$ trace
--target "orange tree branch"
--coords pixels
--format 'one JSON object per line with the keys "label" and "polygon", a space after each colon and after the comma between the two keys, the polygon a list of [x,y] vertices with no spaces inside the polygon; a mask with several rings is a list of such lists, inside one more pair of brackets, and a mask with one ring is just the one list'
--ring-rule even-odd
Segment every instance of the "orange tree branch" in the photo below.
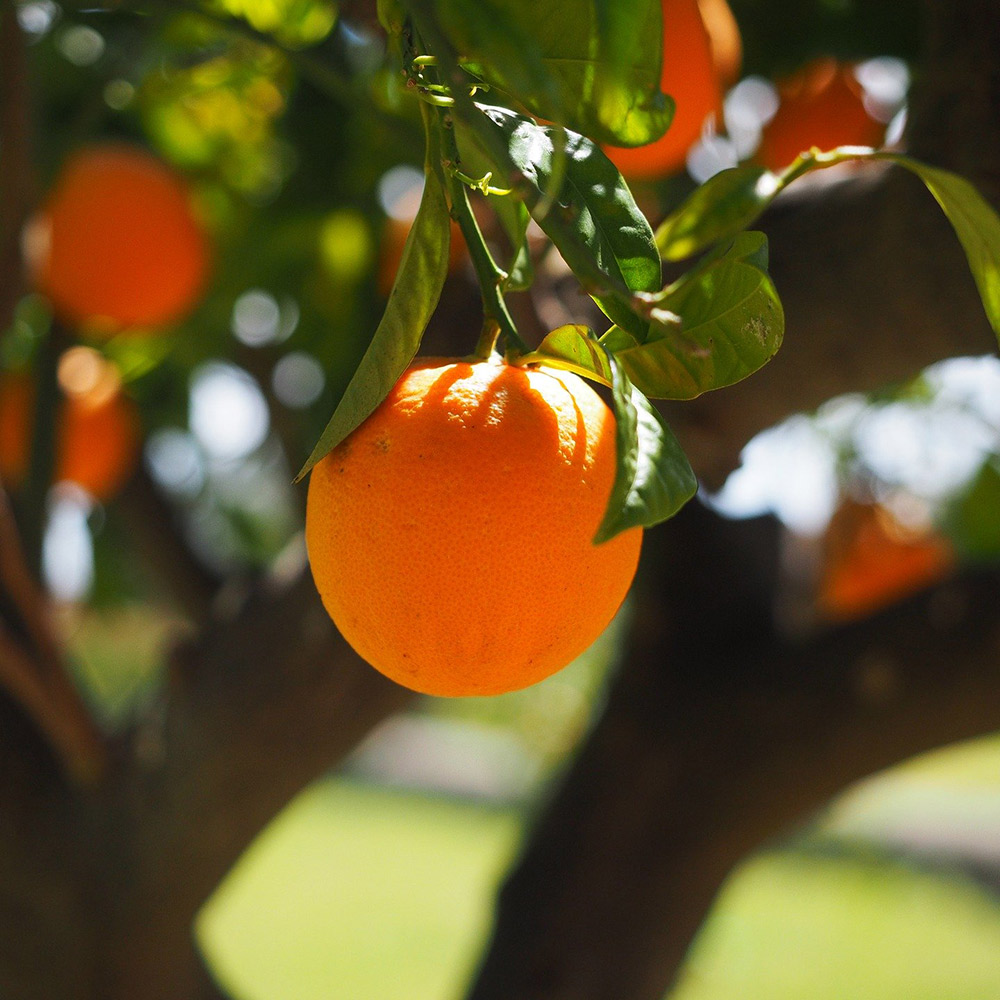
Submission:
{"label": "orange tree branch", "polygon": [[114,998],[140,996],[154,1000],[184,996],[173,978],[174,958],[190,953],[191,922],[200,906],[251,840],[295,794],[341,760],[378,721],[407,704],[413,695],[375,672],[350,649],[329,620],[307,571],[291,585],[262,584],[233,618],[214,621],[197,642],[176,651],[165,701],[136,730],[108,783],[107,793],[94,820],[106,833],[108,844],[122,846],[104,851],[108,867],[101,877],[113,904],[104,960],[123,977]]}
{"label": "orange tree branch", "polygon": [[803,819],[846,785],[876,770],[928,749],[1000,728],[1000,611],[996,599],[1000,573],[969,573],[867,621],[797,642],[775,634],[766,600],[768,571],[755,552],[774,543],[767,522],[725,524],[694,506],[668,525],[643,556],[649,573],[638,596],[625,667],[613,686],[606,708],[559,792],[545,810],[513,875],[502,890],[494,936],[470,999],[660,1000],[724,878],[748,852]]}
{"label": "orange tree branch", "polygon": [[46,599],[27,567],[16,526],[5,492],[0,485],[0,588],[15,610],[26,641],[23,645],[9,632],[0,635],[0,657],[4,663],[0,681],[36,722],[61,756],[70,775],[85,782],[93,781],[102,770],[105,758],[104,740],[92,716],[76,688],[50,623]]}
{"label": "orange tree branch", "polygon": [[33,194],[33,179],[30,148],[30,97],[24,38],[17,20],[16,4],[12,0],[1,0],[0,5],[0,332],[10,324],[14,306],[23,290],[23,264],[20,245],[21,230],[30,210]]}

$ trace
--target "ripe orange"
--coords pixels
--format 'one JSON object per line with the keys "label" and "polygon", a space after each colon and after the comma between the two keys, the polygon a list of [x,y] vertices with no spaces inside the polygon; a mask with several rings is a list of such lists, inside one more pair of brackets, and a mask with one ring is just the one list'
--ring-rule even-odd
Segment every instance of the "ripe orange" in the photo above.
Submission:
{"label": "ripe orange", "polygon": [[187,188],[176,173],[144,150],[123,145],[105,145],[80,149],[67,160],[29,234],[29,251],[38,288],[51,299],[54,309],[66,322],[103,336],[133,327],[160,328],[176,322],[196,304],[207,275],[209,253],[206,237],[195,215]]}
{"label": "ripe orange", "polygon": [[[76,347],[65,352],[59,362],[59,381],[62,397],[57,423],[55,481],[72,481],[97,499],[106,500],[115,494],[130,474],[138,456],[140,437],[138,412],[135,404],[122,393],[120,381],[114,368],[90,348]],[[8,375],[0,379],[0,476],[6,485],[16,488],[23,482],[27,473],[31,441],[35,387],[28,376]]]}
{"label": "ripe orange", "polygon": [[738,72],[741,50],[738,28],[725,0],[662,0],[664,27],[663,67],[660,84],[662,90],[674,98],[676,105],[675,115],[668,130],[662,137],[647,145],[633,148],[607,147],[606,153],[626,178],[649,181],[676,172],[684,165],[688,151],[700,138],[706,117],[721,110],[723,85],[731,81]]}
{"label": "ripe orange", "polygon": [[945,576],[954,565],[954,554],[946,540],[929,532],[905,528],[884,506],[849,501],[843,504],[834,515],[824,539],[824,566],[818,599],[819,610],[828,618],[835,620],[849,620],[868,616],[926,587]]}
{"label": "ripe orange", "polygon": [[850,66],[840,64],[829,57],[813,61],[778,85],[781,102],[775,115],[764,128],[756,159],[771,170],[782,170],[802,152],[814,146],[825,151],[841,145],[880,146],[884,138],[885,125],[870,117],[864,107],[861,88],[855,79]]}
{"label": "ripe orange", "polygon": [[512,367],[501,363],[424,358],[411,365],[376,412],[313,469],[308,495],[306,537],[312,571],[327,611],[360,656],[398,683],[418,691],[442,696],[489,695],[526,687],[564,667],[595,640],[619,608],[635,572],[643,531],[633,528],[596,547],[592,542],[612,488],[616,465],[615,418],[599,396],[579,377],[552,369]]}

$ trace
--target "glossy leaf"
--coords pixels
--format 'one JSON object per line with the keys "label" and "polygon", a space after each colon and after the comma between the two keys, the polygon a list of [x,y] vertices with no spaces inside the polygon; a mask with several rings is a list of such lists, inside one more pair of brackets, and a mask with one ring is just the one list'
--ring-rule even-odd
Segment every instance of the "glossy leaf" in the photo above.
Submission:
{"label": "glossy leaf", "polygon": [[657,230],[656,243],[664,259],[677,260],[702,250],[718,241],[732,237],[751,224],[790,183],[809,172],[852,160],[883,160],[895,163],[920,177],[948,217],[964,249],[991,327],[1000,340],[1000,216],[970,182],[952,172],[924,164],[902,154],[859,147],[842,147],[828,152],[811,152],[802,155],[781,174],[774,174],[757,167],[742,167],[720,173],[696,190]]}
{"label": "glossy leaf", "polygon": [[450,224],[449,213],[442,186],[435,172],[427,170],[421,204],[405,244],[399,269],[384,313],[371,342],[328,424],[297,478],[302,479],[313,466],[367,418],[385,398],[416,354],[422,335],[439,299],[448,269]]}
{"label": "glossy leaf", "polygon": [[[506,141],[510,168],[518,172],[536,195],[528,204],[539,225],[551,238],[570,267],[612,321],[629,330],[639,341],[645,339],[648,322],[632,312],[625,302],[631,292],[659,290],[662,270],[649,223],[636,205],[633,196],[618,171],[598,146],[579,134],[567,132],[565,177],[560,192],[559,203],[543,214],[537,210],[537,203],[548,186],[553,164],[553,131],[509,110],[491,105],[481,105],[487,128],[491,122],[500,129]],[[615,288],[619,295],[609,294]]]}
{"label": "glossy leaf", "polygon": [[659,0],[489,0],[438,0],[435,9],[439,22],[458,52],[479,74],[537,116],[559,122],[600,142],[618,145],[637,145],[657,139],[668,128],[674,103],[659,91],[662,56],[662,14]]}
{"label": "glossy leaf", "polygon": [[672,517],[697,492],[697,480],[683,451],[667,424],[641,391],[632,385],[623,367],[609,354],[608,361],[612,374],[612,392],[616,426],[617,460],[616,476],[606,511],[594,539],[595,543],[603,542],[632,527],[650,527]]}
{"label": "glossy leaf", "polygon": [[746,166],[724,170],[713,176],[694,191],[682,206],[666,219],[657,229],[655,237],[662,259],[672,261],[682,260],[705,249],[720,240],[731,237],[751,224],[769,203],[781,185],[779,176],[759,166]]}
{"label": "glossy leaf", "polygon": [[570,324],[559,327],[547,334],[536,350],[520,359],[520,363],[539,363],[568,370],[600,382],[609,387],[613,384],[613,371],[608,351],[597,339],[593,331],[582,325]]}
{"label": "glossy leaf", "polygon": [[738,382],[764,365],[777,352],[783,338],[784,318],[780,301],[766,270],[766,239],[760,232],[741,233],[723,255],[714,255],[666,290],[659,304],[681,316],[681,328],[653,326],[645,344],[633,344],[614,327],[602,340],[637,386],[649,397],[683,399]]}
{"label": "glossy leaf", "polygon": [[884,158],[889,158],[910,170],[922,179],[951,222],[964,249],[991,326],[1000,340],[1000,217],[969,181],[951,172],[923,164],[901,155],[884,154]]}

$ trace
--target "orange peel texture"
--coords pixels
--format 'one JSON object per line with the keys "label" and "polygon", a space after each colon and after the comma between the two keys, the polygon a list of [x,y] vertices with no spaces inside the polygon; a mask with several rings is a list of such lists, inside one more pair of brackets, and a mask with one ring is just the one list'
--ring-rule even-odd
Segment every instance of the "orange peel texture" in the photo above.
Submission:
{"label": "orange peel texture", "polygon": [[306,539],[313,575],[327,611],[352,647],[383,674],[416,691],[442,696],[491,695],[529,686],[567,665],[596,639],[620,607],[635,573],[643,531],[635,527],[598,546],[592,542],[610,494],[617,464],[613,413],[582,378],[552,369],[425,358],[413,363],[373,415],[313,468],[308,495]]}

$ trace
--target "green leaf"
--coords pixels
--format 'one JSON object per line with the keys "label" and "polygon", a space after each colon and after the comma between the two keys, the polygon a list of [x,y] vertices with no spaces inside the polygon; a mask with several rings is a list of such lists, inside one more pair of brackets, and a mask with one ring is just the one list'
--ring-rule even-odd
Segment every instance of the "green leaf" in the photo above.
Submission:
{"label": "green leaf", "polygon": [[582,325],[570,324],[559,327],[547,334],[536,350],[518,359],[519,364],[539,363],[572,371],[577,374],[599,381],[611,388],[614,377],[608,351],[597,339],[593,331]]}
{"label": "green leaf", "polygon": [[520,364],[535,363],[568,370],[611,387],[616,424],[616,475],[605,513],[594,539],[596,545],[623,531],[636,526],[650,527],[674,515],[697,491],[697,481],[687,459],[669,428],[641,391],[632,385],[623,368],[590,329],[581,325],[565,325],[550,332],[535,351],[519,359]]}
{"label": "green leaf", "polygon": [[662,259],[673,261],[681,260],[701,251],[722,239],[729,238],[750,225],[770,202],[781,185],[779,176],[759,166],[744,166],[721,171],[697,188],[682,205],[658,227],[655,237]]}
{"label": "green leaf", "polygon": [[951,172],[924,164],[899,154],[881,154],[880,158],[888,158],[910,170],[922,179],[949,219],[964,249],[992,329],[1000,340],[1000,217],[969,181]]}
{"label": "green leaf", "polygon": [[766,270],[767,241],[762,233],[740,233],[725,253],[713,255],[666,290],[657,303],[681,317],[681,328],[652,325],[648,341],[633,345],[614,327],[602,340],[638,387],[650,397],[684,399],[737,382],[763,366],[777,352],[783,338],[784,318],[780,300]]}
{"label": "green leaf", "polygon": [[986,461],[964,495],[952,506],[946,517],[945,527],[948,535],[963,558],[974,561],[991,562],[1000,558],[1000,518],[996,517],[1000,505],[1000,468],[995,455]]}
{"label": "green leaf", "polygon": [[438,302],[448,269],[450,219],[443,189],[436,172],[428,168],[420,207],[407,238],[398,272],[384,313],[371,342],[323,433],[295,481],[301,480],[313,466],[365,420],[385,398],[415,356],[427,324]]}
{"label": "green leaf", "polygon": [[696,190],[657,230],[656,243],[664,259],[677,260],[702,250],[718,241],[732,237],[751,224],[790,183],[807,173],[851,160],[887,160],[907,169],[921,178],[948,217],[964,249],[991,326],[1000,341],[1000,216],[969,181],[952,172],[927,165],[902,154],[857,147],[842,147],[830,151],[804,153],[779,175],[755,167],[742,167],[720,173]]}
{"label": "green leaf", "polygon": [[639,341],[645,339],[648,322],[634,313],[625,302],[633,291],[652,292],[660,288],[661,267],[651,228],[618,171],[598,146],[575,132],[566,132],[566,169],[558,203],[543,215],[536,206],[547,188],[553,167],[553,130],[502,107],[479,105],[485,116],[483,125],[488,128],[490,121],[501,130],[507,145],[509,164],[534,190],[536,198],[528,203],[534,217],[559,250],[569,266],[612,321],[629,330]]}
{"label": "green leaf", "polygon": [[[514,250],[512,261],[507,269],[508,277],[504,285],[504,291],[517,291],[527,289],[533,282],[534,273],[526,236],[530,214],[522,201],[514,193],[506,195],[488,194],[488,204],[494,211]],[[456,142],[460,153],[459,165],[465,173],[476,178],[484,177],[497,169],[482,145],[480,137],[460,121],[455,121],[454,126]]]}
{"label": "green leaf", "polygon": [[377,0],[376,12],[379,22],[388,34],[400,34],[404,28],[406,17],[406,12],[400,0]]}
{"label": "green leaf", "polygon": [[595,544],[608,540],[623,531],[636,526],[650,527],[672,517],[697,492],[697,481],[685,455],[667,424],[642,392],[631,384],[625,371],[612,356],[607,355],[612,374],[612,392],[616,426],[617,460],[616,476],[605,514],[594,538]]}
{"label": "green leaf", "polygon": [[465,62],[470,63],[475,75],[508,92],[522,102],[532,100],[550,109],[554,121],[563,120],[563,95],[543,58],[543,51],[530,20],[522,17],[510,0],[437,0],[434,7],[440,26]]}
{"label": "green leaf", "polygon": [[659,91],[663,30],[660,0],[480,0],[438,0],[435,10],[442,29],[459,52],[481,76],[537,116],[561,123],[600,142],[618,145],[640,145],[662,136],[673,115],[673,102]]}

